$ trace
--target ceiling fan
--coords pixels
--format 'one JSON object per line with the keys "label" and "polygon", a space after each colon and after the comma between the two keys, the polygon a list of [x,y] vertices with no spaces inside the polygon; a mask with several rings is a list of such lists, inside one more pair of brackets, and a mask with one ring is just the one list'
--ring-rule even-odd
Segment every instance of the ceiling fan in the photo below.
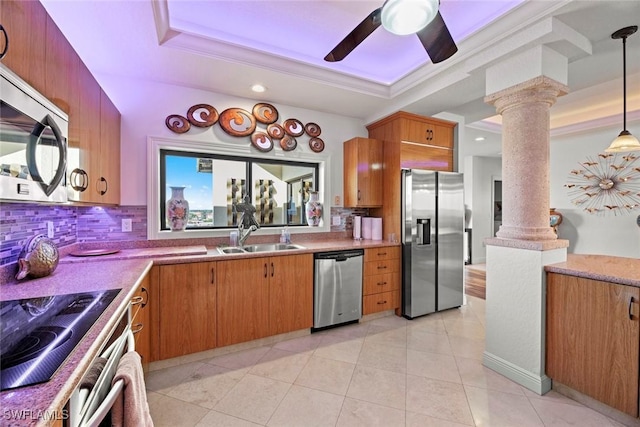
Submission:
{"label": "ceiling fan", "polygon": [[457,52],[457,47],[439,11],[439,0],[386,0],[383,5],[372,12],[345,37],[330,53],[325,56],[324,61],[335,62],[342,60],[381,25],[390,32],[400,35],[416,33],[433,63],[438,63],[447,59]]}

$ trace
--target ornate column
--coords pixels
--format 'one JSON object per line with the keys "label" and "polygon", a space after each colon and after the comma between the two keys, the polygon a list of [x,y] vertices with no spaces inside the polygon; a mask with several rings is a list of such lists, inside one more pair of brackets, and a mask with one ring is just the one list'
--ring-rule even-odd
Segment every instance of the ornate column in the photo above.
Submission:
{"label": "ornate column", "polygon": [[545,76],[539,76],[485,97],[485,102],[495,106],[498,113],[502,115],[502,198],[503,202],[502,225],[497,234],[497,238],[540,241],[553,240],[558,239],[549,223],[549,148],[550,108],[556,101],[557,97],[568,93],[568,87]]}

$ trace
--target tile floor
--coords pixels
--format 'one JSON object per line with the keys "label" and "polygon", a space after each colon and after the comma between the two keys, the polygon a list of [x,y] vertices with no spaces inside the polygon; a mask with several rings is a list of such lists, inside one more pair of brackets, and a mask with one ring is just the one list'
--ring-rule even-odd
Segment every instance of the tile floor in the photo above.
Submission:
{"label": "tile floor", "polygon": [[484,367],[481,362],[484,345],[484,300],[468,296],[463,307],[409,321],[393,315],[308,335],[302,337],[153,371],[146,376],[149,406],[156,426],[409,426],[432,427],[476,426],[496,427],[553,426],[620,426],[622,425],[553,391],[544,396],[539,396]]}

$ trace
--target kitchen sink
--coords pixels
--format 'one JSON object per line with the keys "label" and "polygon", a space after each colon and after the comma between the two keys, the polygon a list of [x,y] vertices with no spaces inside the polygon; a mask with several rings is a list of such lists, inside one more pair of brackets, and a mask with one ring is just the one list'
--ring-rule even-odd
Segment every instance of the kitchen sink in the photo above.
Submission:
{"label": "kitchen sink", "polygon": [[269,243],[267,244],[262,244],[250,245],[242,247],[217,247],[218,252],[222,254],[240,254],[245,253],[268,252],[301,249],[306,249],[302,246],[294,244],[278,243]]}
{"label": "kitchen sink", "polygon": [[217,250],[222,254],[238,254],[245,253],[245,252],[242,248],[236,247],[218,247]]}
{"label": "kitchen sink", "polygon": [[259,252],[280,251],[285,250],[304,249],[304,247],[297,245],[293,244],[281,243],[275,243],[273,244],[259,244],[247,246],[243,248],[246,252]]}

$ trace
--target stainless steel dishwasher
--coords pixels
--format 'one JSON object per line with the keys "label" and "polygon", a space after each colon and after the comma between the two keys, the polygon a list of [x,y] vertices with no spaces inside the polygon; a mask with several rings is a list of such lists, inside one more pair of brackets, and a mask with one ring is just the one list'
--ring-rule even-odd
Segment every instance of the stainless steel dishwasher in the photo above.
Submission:
{"label": "stainless steel dishwasher", "polygon": [[313,328],[317,329],[358,320],[361,318],[362,310],[363,250],[349,250],[332,252],[316,253],[314,257],[315,261],[314,290],[314,323]]}

